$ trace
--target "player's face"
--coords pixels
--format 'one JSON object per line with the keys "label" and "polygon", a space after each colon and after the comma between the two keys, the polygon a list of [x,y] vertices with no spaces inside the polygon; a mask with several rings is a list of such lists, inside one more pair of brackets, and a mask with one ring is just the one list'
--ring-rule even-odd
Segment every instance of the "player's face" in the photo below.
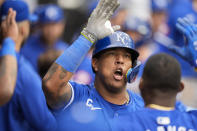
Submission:
{"label": "player's face", "polygon": [[131,68],[132,63],[131,59],[131,55],[127,49],[121,48],[116,48],[108,50],[101,55],[97,60],[95,65],[96,65],[94,69],[95,69],[97,77],[99,78],[99,82],[103,83],[104,87],[111,91],[116,92],[118,92],[125,88],[127,82],[126,79],[126,74],[129,68]]}
{"label": "player's face", "polygon": [[51,44],[52,43],[53,43],[58,40],[61,36],[63,32],[64,28],[64,24],[63,22],[59,22],[57,23],[52,23],[46,24],[42,26],[42,34],[45,40]]}

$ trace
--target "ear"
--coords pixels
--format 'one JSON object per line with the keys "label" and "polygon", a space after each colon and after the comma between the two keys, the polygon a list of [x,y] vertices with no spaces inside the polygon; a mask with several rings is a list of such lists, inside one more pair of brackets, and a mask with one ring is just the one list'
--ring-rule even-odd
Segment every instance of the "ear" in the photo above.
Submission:
{"label": "ear", "polygon": [[181,81],[179,91],[177,92],[180,92],[184,90],[184,83],[182,82]]}
{"label": "ear", "polygon": [[94,72],[97,72],[98,70],[98,59],[97,58],[93,58],[92,61],[92,67]]}

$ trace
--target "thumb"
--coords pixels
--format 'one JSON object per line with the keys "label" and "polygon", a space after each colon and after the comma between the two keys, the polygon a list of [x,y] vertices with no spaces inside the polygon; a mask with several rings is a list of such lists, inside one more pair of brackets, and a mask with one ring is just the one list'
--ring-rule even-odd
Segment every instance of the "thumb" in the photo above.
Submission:
{"label": "thumb", "polygon": [[114,32],[117,31],[121,29],[120,25],[116,25],[111,27],[113,28]]}

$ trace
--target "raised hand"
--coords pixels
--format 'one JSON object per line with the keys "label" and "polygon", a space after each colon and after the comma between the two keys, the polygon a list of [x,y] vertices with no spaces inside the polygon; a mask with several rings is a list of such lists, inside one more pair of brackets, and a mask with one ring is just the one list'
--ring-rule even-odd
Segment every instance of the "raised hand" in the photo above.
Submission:
{"label": "raised hand", "polygon": [[8,14],[6,18],[4,18],[6,19],[2,21],[1,27],[3,38],[9,37],[16,42],[17,41],[18,35],[19,33],[17,24],[15,20],[16,15],[16,11],[14,11],[14,10],[10,8],[8,12]]}
{"label": "raised hand", "polygon": [[116,0],[100,0],[97,7],[94,10],[88,20],[87,26],[83,29],[82,34],[83,35],[87,38],[93,43],[94,43],[99,39],[101,39],[109,35],[115,31],[121,28],[117,25],[112,27],[110,22],[109,20],[115,11],[118,7],[119,6],[119,2]]}

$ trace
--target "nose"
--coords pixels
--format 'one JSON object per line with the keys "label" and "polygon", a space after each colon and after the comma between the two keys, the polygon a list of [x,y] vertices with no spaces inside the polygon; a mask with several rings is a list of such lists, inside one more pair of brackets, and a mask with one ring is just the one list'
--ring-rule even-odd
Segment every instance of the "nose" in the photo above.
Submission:
{"label": "nose", "polygon": [[117,55],[116,58],[115,64],[124,64],[124,59],[122,55]]}

